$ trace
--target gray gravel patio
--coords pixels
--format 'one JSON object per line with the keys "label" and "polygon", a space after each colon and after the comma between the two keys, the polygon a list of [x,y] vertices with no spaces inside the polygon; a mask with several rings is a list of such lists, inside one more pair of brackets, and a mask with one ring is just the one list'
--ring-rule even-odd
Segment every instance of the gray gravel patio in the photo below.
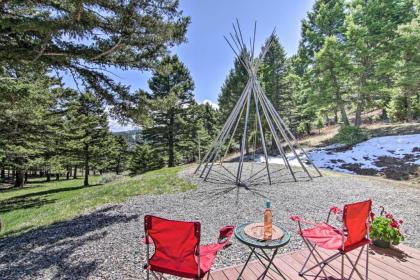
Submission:
{"label": "gray gravel patio", "polygon": [[[144,249],[142,242],[143,230],[143,216],[148,213],[172,219],[197,220],[202,223],[202,244],[216,240],[219,228],[225,225],[235,225],[249,221],[261,221],[265,198],[260,195],[268,196],[272,202],[274,223],[281,225],[292,232],[296,232],[296,225],[288,218],[297,213],[309,220],[324,220],[331,205],[341,206],[346,203],[372,198],[375,211],[382,204],[397,217],[404,220],[405,244],[420,249],[420,187],[402,187],[396,183],[376,178],[341,174],[330,172],[311,181],[300,179],[298,183],[292,182],[290,177],[284,169],[275,175],[281,182],[269,186],[265,184],[257,187],[257,193],[241,189],[238,203],[236,204],[236,191],[216,195],[216,188],[222,190],[228,186],[216,181],[206,183],[192,174],[194,169],[192,167],[182,172],[180,176],[199,185],[196,190],[172,195],[150,195],[134,197],[122,204],[110,205],[105,206],[68,221],[13,237],[0,239],[0,279],[143,279]],[[233,239],[233,245],[219,254],[215,267],[219,268],[244,262],[248,252],[246,248]],[[284,251],[296,250],[302,246],[300,239],[294,233],[291,241]]]}

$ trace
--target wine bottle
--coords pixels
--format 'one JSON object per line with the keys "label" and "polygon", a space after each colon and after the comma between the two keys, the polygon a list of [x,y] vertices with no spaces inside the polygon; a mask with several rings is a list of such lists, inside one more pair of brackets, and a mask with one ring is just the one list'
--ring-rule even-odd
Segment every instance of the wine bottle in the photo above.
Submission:
{"label": "wine bottle", "polygon": [[271,202],[267,200],[266,203],[266,208],[264,212],[264,240],[271,240],[272,238],[272,215],[271,206]]}

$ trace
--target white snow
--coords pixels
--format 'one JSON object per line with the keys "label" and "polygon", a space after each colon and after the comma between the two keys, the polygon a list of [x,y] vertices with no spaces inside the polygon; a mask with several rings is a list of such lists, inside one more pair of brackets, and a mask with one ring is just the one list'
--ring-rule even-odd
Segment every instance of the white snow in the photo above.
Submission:
{"label": "white snow", "polygon": [[[420,148],[420,134],[414,134],[412,135],[404,135],[377,137],[367,140],[352,147],[351,149],[343,151],[334,151],[334,149],[341,147],[336,144],[307,152],[310,158],[317,167],[331,169],[342,172],[353,173],[354,172],[341,167],[342,164],[347,163],[356,163],[361,164],[361,168],[370,168],[380,170],[383,168],[375,165],[375,160],[382,156],[387,156],[397,158],[402,158],[408,154],[413,154],[419,157],[420,155],[420,151],[412,152],[415,147]],[[299,165],[298,161],[292,152],[286,155],[291,165]],[[270,157],[269,162],[274,163],[283,164],[284,162],[280,155],[275,157]],[[255,161],[265,162],[264,156],[259,154],[259,158]],[[418,159],[412,162],[420,166],[420,159]],[[305,157],[300,156],[301,159],[305,159]]]}

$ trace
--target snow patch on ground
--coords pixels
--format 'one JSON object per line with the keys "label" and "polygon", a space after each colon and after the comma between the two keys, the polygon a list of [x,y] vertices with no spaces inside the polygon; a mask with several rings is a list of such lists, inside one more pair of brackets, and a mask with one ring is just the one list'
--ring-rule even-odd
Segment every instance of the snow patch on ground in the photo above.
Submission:
{"label": "snow patch on ground", "polygon": [[[307,152],[310,158],[318,168],[326,168],[341,172],[350,173],[355,173],[343,167],[343,164],[360,164],[360,167],[366,169],[374,169],[380,171],[384,168],[375,164],[379,157],[387,156],[401,159],[407,157],[407,155],[414,156],[412,163],[420,166],[420,134],[414,134],[412,135],[404,135],[377,137],[368,140],[358,144],[347,150],[340,151],[341,146],[336,144],[314,150]],[[299,165],[297,158],[293,153],[288,153],[287,157],[291,165]],[[279,156],[268,158],[270,163],[284,164],[283,159]],[[265,162],[264,155],[258,155],[255,161]],[[298,155],[302,160],[305,159],[299,151]]]}

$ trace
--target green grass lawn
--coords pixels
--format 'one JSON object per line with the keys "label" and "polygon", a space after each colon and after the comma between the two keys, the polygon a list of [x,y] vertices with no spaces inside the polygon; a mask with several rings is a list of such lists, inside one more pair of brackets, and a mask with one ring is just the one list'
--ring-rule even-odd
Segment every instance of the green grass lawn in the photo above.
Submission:
{"label": "green grass lawn", "polygon": [[88,210],[104,204],[121,202],[131,196],[146,194],[159,194],[181,192],[196,188],[196,186],[185,181],[176,176],[184,167],[177,167],[173,168],[166,168],[149,172],[139,176],[133,177],[127,177],[105,184],[98,184],[100,177],[90,177],[91,187],[83,187],[83,180],[79,179],[55,182],[44,183],[36,182],[28,184],[25,188],[14,190],[6,190],[0,192],[0,216],[4,227],[0,234],[1,237],[18,234],[39,227],[46,226],[61,221],[70,219]]}

